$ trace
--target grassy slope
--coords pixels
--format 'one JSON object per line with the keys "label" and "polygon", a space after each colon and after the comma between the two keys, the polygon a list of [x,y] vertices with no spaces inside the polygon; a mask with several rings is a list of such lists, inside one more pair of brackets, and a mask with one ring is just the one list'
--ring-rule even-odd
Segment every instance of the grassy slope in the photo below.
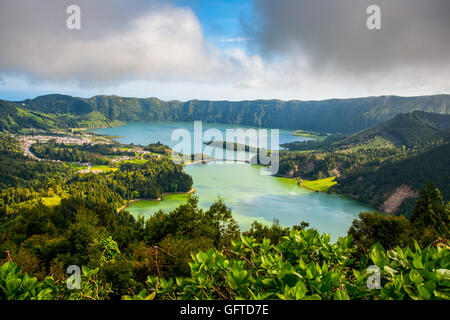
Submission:
{"label": "grassy slope", "polygon": [[60,204],[62,199],[60,196],[56,195],[52,197],[45,197],[41,198],[44,204],[45,205],[51,207],[51,206],[55,206]]}
{"label": "grassy slope", "polygon": [[321,192],[327,192],[331,186],[338,184],[335,180],[335,177],[330,177],[328,178],[327,178],[311,181],[306,180],[302,180],[300,186],[310,190]]}

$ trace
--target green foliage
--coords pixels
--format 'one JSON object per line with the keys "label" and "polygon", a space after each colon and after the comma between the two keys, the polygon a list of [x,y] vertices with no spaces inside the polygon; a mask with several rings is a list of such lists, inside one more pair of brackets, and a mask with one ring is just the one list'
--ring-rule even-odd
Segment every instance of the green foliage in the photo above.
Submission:
{"label": "green foliage", "polygon": [[[124,295],[131,295],[144,289],[144,282],[148,275],[172,276],[189,274],[189,264],[192,253],[201,250],[206,250],[216,245],[220,247],[239,237],[239,230],[236,223],[231,216],[231,212],[220,199],[207,210],[200,209],[197,204],[199,200],[194,197],[185,205],[167,214],[161,213],[159,222],[153,217],[148,219],[146,224],[143,219],[136,220],[125,211],[118,212],[113,205],[103,202],[94,202],[85,198],[66,198],[58,205],[51,207],[40,205],[29,207],[14,218],[0,224],[2,231],[0,242],[0,249],[10,251],[11,258],[16,260],[30,272],[43,280],[48,273],[56,279],[52,285],[53,299],[116,299]],[[71,265],[84,265],[81,290],[68,290],[65,286],[65,267]],[[186,225],[191,219],[193,223]]]}
{"label": "green foliage", "polygon": [[65,299],[70,300],[103,300],[107,299],[110,292],[110,285],[104,283],[98,278],[99,268],[91,269],[89,267],[83,266],[82,271],[80,282],[80,289],[75,289],[69,290],[68,297],[65,297]]}
{"label": "green foliage", "polygon": [[100,240],[100,249],[102,250],[101,263],[102,264],[110,262],[114,262],[114,261],[118,254],[120,254],[120,250],[116,241],[113,240],[111,236],[107,237],[107,238]]}
{"label": "green foliage", "polygon": [[280,224],[278,219],[274,219],[272,225],[270,226],[265,225],[256,221],[253,222],[249,230],[243,232],[242,235],[248,237],[253,237],[257,242],[262,242],[264,238],[268,239],[273,243],[278,243],[281,239],[289,234],[291,229],[300,230],[305,228],[309,226],[309,223],[301,222],[300,225],[295,225],[291,227],[293,228],[287,227],[282,227]]}
{"label": "green foliage", "polygon": [[397,246],[405,246],[411,243],[412,229],[409,220],[402,216],[397,216],[387,215],[376,212],[361,212],[358,219],[354,219],[350,228],[349,229],[348,234],[352,236],[359,252],[363,253],[367,253],[369,248],[376,243],[380,243],[385,248],[391,249]]}
{"label": "green foliage", "polygon": [[157,143],[150,144],[144,148],[144,150],[163,155],[170,155],[172,151],[168,146],[163,144],[158,141]]}
{"label": "green foliage", "polygon": [[110,163],[110,160],[104,156],[134,156],[134,152],[124,152],[117,148],[116,146],[108,144],[99,144],[91,145],[87,144],[83,145],[76,145],[58,144],[51,140],[47,143],[36,143],[31,146],[31,150],[38,158],[50,160],[58,160],[66,162],[72,162],[87,163],[101,165],[106,165]]}
{"label": "green foliage", "polygon": [[421,190],[420,195],[415,207],[413,216],[409,220],[403,216],[397,216],[387,215],[376,212],[361,212],[358,219],[354,219],[348,232],[355,240],[356,245],[360,253],[367,253],[368,249],[376,243],[380,243],[385,248],[392,249],[397,246],[413,245],[413,241],[418,241],[422,247],[433,243],[438,239],[449,239],[450,221],[450,205],[444,203],[441,193],[432,183],[428,183],[426,187]]}
{"label": "green foliage", "polygon": [[[254,238],[242,236],[241,241],[234,241],[232,249],[221,252],[214,248],[206,252],[202,251],[192,256],[193,261],[190,265],[191,277],[171,279],[149,277],[147,283],[149,290],[156,294],[157,299],[268,299],[306,300],[331,299],[337,300],[360,299],[448,299],[449,288],[449,248],[428,247],[422,250],[418,247],[413,251],[408,248],[398,248],[386,252],[380,244],[375,244],[370,251],[370,255],[361,257],[361,262],[356,262],[353,256],[354,249],[351,245],[352,237],[340,238],[337,243],[330,243],[328,236],[320,235],[315,229],[293,230],[277,244],[271,244],[269,238],[258,243]],[[367,286],[367,279],[370,274],[365,271],[370,263],[377,265],[381,271],[382,285],[381,290],[370,290]]]}
{"label": "green foliage", "polygon": [[381,269],[384,282],[380,292],[379,298],[384,299],[393,299],[397,300],[404,299],[420,300],[439,299],[450,300],[450,252],[448,247],[436,247],[430,246],[422,250],[416,243],[414,252],[409,247],[403,248],[397,247],[396,249],[385,252],[381,247],[377,248],[377,264]]}
{"label": "green foliage", "polygon": [[192,195],[188,200],[186,204],[180,206],[171,212],[167,214],[161,211],[157,212],[146,221],[146,230],[149,230],[146,234],[146,240],[149,242],[159,242],[168,234],[181,236],[192,239],[196,238],[205,237],[212,240],[214,246],[220,247],[239,235],[239,231],[237,223],[232,217],[231,211],[224,203],[221,199],[213,203],[210,208],[206,211],[198,207],[198,197]]}
{"label": "green foliage", "polygon": [[22,274],[20,269],[15,263],[7,262],[0,266],[0,300],[48,300],[53,298],[52,293],[52,289],[48,287],[46,282],[39,282],[35,277],[31,277],[27,274]]}
{"label": "green foliage", "polygon": [[416,238],[422,238],[426,237],[430,238],[423,241],[431,241],[439,237],[449,239],[450,235],[450,203],[445,204],[445,203],[439,189],[435,187],[433,183],[428,183],[421,191],[411,218],[411,222],[417,231],[416,232]]}
{"label": "green foliage", "polygon": [[[448,180],[450,173],[450,144],[447,143],[428,149],[414,153],[406,157],[399,157],[390,159],[376,165],[361,167],[347,173],[344,177],[338,178],[338,184],[334,190],[346,194],[358,195],[370,200],[375,205],[381,206],[396,190],[399,186],[407,186],[413,190],[419,190],[426,185],[427,181],[433,181],[437,187],[441,190],[443,198],[448,202],[450,199],[450,190]],[[410,215],[411,211],[404,214]]]}
{"label": "green foliage", "polygon": [[147,290],[145,289],[144,289],[138,293],[139,294],[133,296],[125,295],[121,298],[124,300],[153,300],[156,294],[155,292],[151,293],[152,294],[147,294]]}

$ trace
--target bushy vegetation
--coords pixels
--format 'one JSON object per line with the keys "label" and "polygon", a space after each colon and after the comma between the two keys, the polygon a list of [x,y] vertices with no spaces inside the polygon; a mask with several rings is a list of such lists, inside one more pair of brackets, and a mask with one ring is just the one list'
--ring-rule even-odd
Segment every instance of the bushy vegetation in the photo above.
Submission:
{"label": "bushy vegetation", "polygon": [[88,163],[102,165],[110,164],[110,160],[104,156],[134,156],[134,152],[126,152],[122,151],[113,145],[103,144],[96,144],[92,145],[88,144],[82,145],[76,145],[58,144],[53,141],[49,141],[48,143],[36,143],[31,146],[31,152],[41,159],[52,160],[58,160],[66,162],[71,162]]}
{"label": "bushy vegetation", "polygon": [[[182,167],[165,158],[151,159],[137,163],[120,163],[118,170],[95,174],[78,173],[74,168],[62,163],[40,162],[26,158],[18,151],[15,140],[2,135],[0,139],[1,154],[0,159],[0,215],[15,215],[26,207],[38,202],[43,198],[54,197],[67,198],[71,196],[84,197],[89,200],[102,202],[106,201],[117,207],[124,205],[129,200],[141,198],[156,199],[166,192],[186,192],[190,190],[193,183],[191,177],[184,172]],[[88,150],[92,149],[98,152],[103,152],[103,147],[85,146]]]}
{"label": "bushy vegetation", "polygon": [[[77,265],[94,271],[83,271],[88,279],[93,278],[92,287],[104,283],[104,295],[96,298],[115,298],[141,290],[148,275],[167,276],[188,275],[190,254],[200,249],[206,250],[212,247],[221,247],[239,237],[239,231],[230,211],[220,199],[206,211],[197,206],[198,201],[194,196],[186,204],[169,213],[159,212],[147,220],[135,219],[125,211],[118,212],[110,203],[83,197],[72,197],[62,200],[60,205],[48,207],[39,204],[26,208],[17,217],[3,217],[1,226],[0,250],[8,253],[4,260],[20,265],[23,271],[34,276],[41,281],[48,281],[47,274],[64,288],[66,276],[65,270],[70,265]],[[61,298],[72,298],[75,291],[67,291]],[[80,294],[79,299],[86,298]]]}
{"label": "bushy vegetation", "polygon": [[[253,238],[243,236],[240,241],[234,241],[231,249],[202,251],[192,256],[193,260],[190,264],[191,274],[186,278],[167,279],[154,277],[148,277],[146,293],[152,293],[156,299],[231,299],[260,300],[264,299],[309,300],[390,299],[398,300],[409,299],[417,300],[424,299],[449,299],[450,267],[448,248],[430,247],[421,250],[417,244],[412,251],[409,247],[385,251],[380,244],[376,244],[370,249],[370,253],[361,257],[359,261],[353,257],[352,237],[339,238],[338,242],[331,244],[328,236],[321,235],[315,229],[293,230],[278,243],[273,245],[267,237],[260,243]],[[376,266],[380,272],[381,287],[377,290],[369,289],[367,283],[371,274],[366,271],[372,265]]]}
{"label": "bushy vegetation", "polygon": [[145,147],[144,150],[148,151],[162,155],[169,155],[173,152],[172,151],[168,146],[163,144],[158,141],[157,143],[150,144]]}
{"label": "bushy vegetation", "polygon": [[[321,235],[314,229],[292,230],[274,245],[267,237],[260,242],[251,237],[242,236],[240,240],[232,241],[232,245],[219,250],[216,248],[192,254],[192,260],[189,264],[190,273],[187,277],[165,278],[153,275],[147,276],[144,288],[121,297],[127,300],[177,299],[260,300],[268,299],[297,300],[339,300],[362,299],[405,300],[450,299],[450,252],[448,247],[428,246],[422,250],[416,242],[413,249],[397,247],[387,251],[378,243],[371,247],[368,254],[359,259],[355,259],[351,236],[341,238],[335,243],[330,242],[329,236]],[[99,270],[83,267],[82,288],[74,290],[68,290],[61,281],[55,281],[51,276],[41,281],[20,273],[15,264],[8,262],[0,267],[0,299],[106,299],[114,287],[100,280]],[[367,271],[375,268],[376,275]]]}

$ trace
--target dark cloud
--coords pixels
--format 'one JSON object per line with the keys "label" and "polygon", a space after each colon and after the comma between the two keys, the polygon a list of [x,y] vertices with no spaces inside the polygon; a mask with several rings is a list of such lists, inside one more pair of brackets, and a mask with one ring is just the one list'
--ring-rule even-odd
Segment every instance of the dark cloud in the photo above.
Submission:
{"label": "dark cloud", "polygon": [[55,37],[66,37],[72,34],[66,27],[66,20],[68,16],[66,12],[67,7],[74,4],[81,8],[82,16],[82,29],[76,35],[86,39],[95,38],[101,35],[117,31],[122,31],[130,26],[130,22],[143,15],[150,10],[170,5],[173,1],[151,0],[66,0],[40,0],[36,1],[22,0],[0,0],[0,34],[2,38],[10,38],[33,34],[33,30],[38,31],[33,35],[44,42],[44,37],[52,36]]}
{"label": "dark cloud", "polygon": [[[315,70],[333,70],[356,75],[369,72],[383,72],[397,68],[432,69],[438,71],[443,67],[448,69],[450,61],[450,1],[446,0],[288,0],[279,1],[267,0],[254,0],[255,11],[253,20],[244,22],[248,36],[256,40],[251,43],[252,48],[267,58],[289,57],[293,59],[299,59]],[[368,30],[366,26],[367,8],[371,4],[379,5],[381,9],[382,30]]]}

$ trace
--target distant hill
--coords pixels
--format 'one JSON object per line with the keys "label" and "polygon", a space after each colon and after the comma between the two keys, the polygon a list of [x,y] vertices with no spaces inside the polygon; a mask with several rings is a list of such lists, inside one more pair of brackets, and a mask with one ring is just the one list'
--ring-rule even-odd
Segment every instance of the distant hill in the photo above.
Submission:
{"label": "distant hill", "polygon": [[413,146],[425,144],[437,140],[450,137],[450,115],[446,114],[437,114],[418,111],[411,113],[398,115],[393,119],[381,124],[354,134],[344,140],[345,143],[358,143],[379,137],[383,138],[397,146]]}
{"label": "distant hill", "polygon": [[378,145],[382,144],[400,147],[420,147],[436,142],[443,142],[450,141],[450,115],[446,114],[438,114],[419,111],[405,114],[399,114],[392,119],[375,126],[350,135],[340,135],[331,136],[323,141],[312,141],[307,143],[297,142],[290,143],[282,145],[290,150],[318,150],[329,151],[346,149],[364,145]]}
{"label": "distant hill", "polygon": [[33,128],[37,129],[46,130],[57,127],[62,127],[66,126],[66,120],[62,121],[63,122],[57,120],[56,117],[52,117],[49,115],[39,113],[22,109],[13,104],[6,101],[0,100],[0,132],[6,131],[11,132],[17,132],[25,128]]}
{"label": "distant hill", "polygon": [[415,111],[407,114],[400,114],[391,120],[348,136],[335,143],[335,144],[350,145],[362,144],[378,137],[384,139],[396,146],[404,146],[409,147],[425,145],[431,142],[450,138],[450,115],[446,114],[436,114],[419,111]]}
{"label": "distant hill", "polygon": [[443,114],[450,114],[450,95],[443,95],[412,97],[387,96],[347,99],[336,99],[320,101],[293,101],[263,100],[232,102],[228,101],[208,101],[194,100],[186,102],[174,101],[163,101],[156,98],[130,98],[114,96],[97,96],[87,99],[61,95],[48,95],[12,103],[28,111],[55,114],[68,114],[78,117],[94,113],[98,116],[98,113],[104,116],[103,122],[149,120],[174,121],[186,121],[201,120],[206,122],[215,123],[246,125],[294,130],[299,129],[330,133],[353,133],[373,126],[394,118],[397,114],[421,111]]}
{"label": "distant hill", "polygon": [[[93,128],[104,127],[123,124],[122,122],[111,120],[100,112],[96,111],[91,111],[91,107],[81,101],[77,101],[72,98],[67,99],[66,96],[60,96],[64,99],[54,99],[55,97],[44,96],[26,104],[25,102],[19,103],[0,100],[0,132],[13,132],[11,133],[21,132],[27,129],[36,129],[45,131],[52,130],[57,130],[73,128]],[[51,103],[46,103],[46,101],[51,101]]]}
{"label": "distant hill", "polygon": [[87,114],[95,110],[94,108],[83,99],[71,97],[66,95],[52,94],[38,97],[32,100],[28,99],[20,103],[20,105],[28,110],[36,111],[46,113],[63,113],[67,114],[80,115]]}

